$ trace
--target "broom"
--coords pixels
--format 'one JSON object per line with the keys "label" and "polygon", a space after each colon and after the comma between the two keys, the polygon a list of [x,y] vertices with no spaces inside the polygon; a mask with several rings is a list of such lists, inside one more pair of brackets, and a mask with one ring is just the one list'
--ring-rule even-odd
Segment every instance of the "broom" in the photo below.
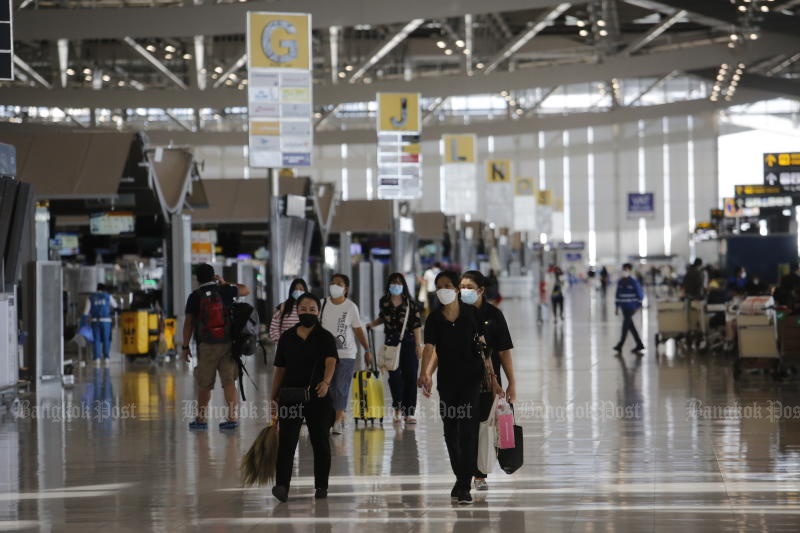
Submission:
{"label": "broom", "polygon": [[276,468],[278,444],[278,427],[277,420],[273,420],[269,426],[263,428],[243,458],[240,468],[243,486],[247,487],[268,485],[274,481]]}

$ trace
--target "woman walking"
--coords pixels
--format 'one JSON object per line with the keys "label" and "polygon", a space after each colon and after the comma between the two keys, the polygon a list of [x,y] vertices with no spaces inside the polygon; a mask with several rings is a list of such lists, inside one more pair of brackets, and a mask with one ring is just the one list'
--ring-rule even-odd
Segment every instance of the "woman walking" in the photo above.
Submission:
{"label": "woman walking", "polygon": [[270,323],[269,332],[269,337],[273,343],[277,344],[282,334],[296,325],[299,321],[296,303],[297,299],[302,295],[308,292],[308,287],[305,281],[301,277],[292,281],[288,298],[276,308]]}
{"label": "woman walking", "polygon": [[390,370],[388,380],[391,392],[394,412],[394,422],[399,422],[404,419],[407,424],[416,424],[415,413],[417,401],[417,382],[419,363],[422,353],[421,321],[418,307],[411,295],[404,276],[400,273],[393,273],[388,277],[385,295],[379,301],[379,317],[366,325],[369,330],[379,325],[384,324],[385,346],[400,346],[399,364],[396,370]]}
{"label": "woman walking", "polygon": [[356,343],[356,337],[364,350],[365,366],[369,366],[372,360],[368,347],[368,342],[360,320],[359,310],[356,304],[348,298],[350,283],[349,276],[337,273],[332,276],[329,290],[330,298],[323,300],[320,315],[320,321],[323,327],[334,336],[338,350],[339,359],[333,379],[331,389],[331,395],[336,414],[336,418],[333,426],[332,433],[338,435],[344,432],[344,418],[350,396],[350,391],[358,349]]}
{"label": "woman walking", "polygon": [[[475,306],[480,320],[483,326],[486,343],[489,350],[494,374],[497,379],[497,384],[502,387],[501,367],[508,381],[504,396],[510,404],[516,400],[515,383],[515,377],[512,360],[512,353],[513,345],[506,321],[502,311],[486,300],[487,281],[480,271],[468,271],[462,275],[460,283],[460,290],[462,302]],[[476,469],[474,488],[479,491],[485,491],[489,489],[486,480],[486,474]],[[481,394],[481,410],[488,417],[488,411],[494,399],[492,391],[486,391]]]}
{"label": "woman walking", "polygon": [[478,342],[484,342],[484,328],[474,307],[459,301],[459,278],[453,271],[443,271],[435,278],[436,294],[441,306],[427,318],[424,333],[425,342],[420,377],[418,382],[427,397],[431,394],[433,372],[438,368],[438,385],[440,413],[443,422],[445,442],[456,481],[450,496],[464,506],[473,502],[470,492],[472,478],[477,468],[477,449],[479,418],[478,413],[480,388],[485,378],[495,385],[492,367],[477,348]]}
{"label": "woman walking", "polygon": [[303,419],[307,424],[314,457],[315,499],[326,498],[331,462],[329,434],[334,418],[334,409],[328,393],[338,359],[336,343],[332,335],[319,325],[320,300],[315,296],[307,293],[295,299],[300,322],[284,333],[279,340],[275,358],[272,388],[272,406],[278,410],[279,432],[276,471],[276,483],[271,492],[281,502],[287,502],[292,473],[294,458]]}

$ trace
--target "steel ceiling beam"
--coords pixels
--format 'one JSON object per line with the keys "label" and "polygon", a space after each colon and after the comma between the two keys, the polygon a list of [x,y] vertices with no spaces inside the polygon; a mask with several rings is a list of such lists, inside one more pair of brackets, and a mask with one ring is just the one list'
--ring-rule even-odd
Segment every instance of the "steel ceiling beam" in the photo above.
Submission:
{"label": "steel ceiling beam", "polygon": [[184,82],[168,69],[164,64],[132,38],[126,35],[122,40],[154,66],[158,70],[161,72],[182,89],[188,89]]}
{"label": "steel ceiling beam", "polygon": [[[770,77],[745,71],[745,72],[738,84],[736,93],[738,96],[739,90],[748,89],[767,94],[771,94],[773,98],[780,96],[791,99],[800,100],[800,82],[786,78]],[[713,83],[716,78],[717,71],[710,69],[703,69],[690,72],[688,73]]]}
{"label": "steel ceiling beam", "polygon": [[568,2],[563,2],[542,15],[534,22],[529,23],[528,28],[518,35],[501,50],[487,65],[483,71],[486,76],[494,71],[502,62],[508,59],[535,36],[549,26],[572,5]]}
{"label": "steel ceiling beam", "polygon": [[350,83],[354,83],[364,76],[364,74],[407,38],[414,31],[423,24],[425,19],[414,19],[406,24],[399,32],[389,38],[387,41],[377,48],[363,64],[357,68],[349,80]]}
{"label": "steel ceiling beam", "polygon": [[241,56],[214,82],[213,87],[214,89],[221,87],[230,76],[240,69],[246,64],[247,60],[247,54],[245,53]]}
{"label": "steel ceiling beam", "polygon": [[632,106],[639,102],[642,98],[654,90],[658,87],[663,83],[673,78],[679,74],[679,71],[675,70],[659,78],[646,88],[638,95],[635,98],[625,105]]}
{"label": "steel ceiling beam", "polygon": [[643,48],[656,39],[687,15],[686,10],[679,10],[674,13],[648,31],[643,35],[630,44],[624,49],[623,54],[631,55]]}
{"label": "steel ceiling beam", "polygon": [[13,60],[18,67],[25,72],[34,80],[47,89],[51,89],[52,85],[30,66],[17,55],[14,55]]}
{"label": "steel ceiling beam", "polygon": [[57,43],[59,67],[60,78],[61,86],[62,88],[66,87],[68,78],[67,69],[68,69],[69,47],[69,42],[65,39],[59,39]]}
{"label": "steel ceiling beam", "polygon": [[312,27],[325,30],[331,26],[378,25],[404,23],[417,18],[433,19],[459,17],[468,13],[482,14],[554,7],[561,0],[465,0],[451,1],[405,0],[398,2],[367,0],[352,0],[345,3],[328,0],[255,0],[244,3],[238,2],[151,8],[125,7],[114,9],[49,9],[25,10],[15,13],[15,39],[23,41],[67,38],[72,40],[95,39],[121,39],[126,36],[137,38],[189,38],[197,35],[214,36],[246,33],[246,12],[258,11],[312,13]]}
{"label": "steel ceiling beam", "polygon": [[[582,62],[573,64],[521,69],[514,72],[497,72],[492,76],[434,76],[405,81],[398,80],[382,81],[369,84],[346,84],[319,86],[314,87],[314,105],[327,106],[351,102],[374,102],[376,92],[418,92],[427,98],[498,93],[503,90],[518,90],[601,81],[616,78],[658,77],[674,70],[683,71],[717,67],[724,62],[751,64],[768,56],[781,53],[786,50],[800,48],[800,39],[781,36],[766,36],[761,39],[748,43],[748,48],[732,50],[722,43],[707,44],[689,48],[635,55],[630,57],[619,55],[610,57],[601,63]],[[201,90],[151,89],[143,92],[125,88],[98,91],[87,89],[51,89],[9,87],[0,89],[4,105],[20,105],[86,108],[215,108],[247,106],[246,92],[227,88]]]}

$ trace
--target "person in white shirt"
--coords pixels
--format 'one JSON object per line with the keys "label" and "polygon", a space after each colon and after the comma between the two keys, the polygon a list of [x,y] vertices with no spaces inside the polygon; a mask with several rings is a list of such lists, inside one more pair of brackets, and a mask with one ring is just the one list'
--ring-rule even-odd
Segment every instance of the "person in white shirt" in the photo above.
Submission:
{"label": "person in white shirt", "polygon": [[423,279],[425,284],[425,289],[427,293],[428,312],[430,313],[438,307],[438,300],[436,296],[436,291],[435,280],[437,276],[441,271],[441,265],[439,262],[435,262],[432,267],[426,270],[423,275]]}
{"label": "person in white shirt", "polygon": [[344,427],[344,419],[348,401],[350,397],[350,389],[358,348],[355,340],[364,348],[365,365],[370,366],[372,359],[368,345],[368,341],[361,323],[358,307],[355,303],[347,298],[349,292],[350,280],[346,275],[337,273],[332,276],[329,289],[330,297],[323,301],[320,319],[322,326],[333,335],[336,341],[339,358],[330,388],[330,393],[336,412],[335,422],[332,429],[332,434],[342,434]]}

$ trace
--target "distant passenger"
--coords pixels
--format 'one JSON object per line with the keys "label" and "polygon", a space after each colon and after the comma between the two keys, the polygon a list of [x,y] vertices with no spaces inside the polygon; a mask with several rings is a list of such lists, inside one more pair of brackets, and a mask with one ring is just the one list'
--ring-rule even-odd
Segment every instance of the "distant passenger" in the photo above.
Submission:
{"label": "distant passenger", "polygon": [[555,322],[559,319],[564,320],[564,310],[563,312],[564,300],[562,286],[560,282],[556,280],[551,292],[551,301],[554,320]]}
{"label": "distant passenger", "polygon": [[90,320],[91,324],[93,339],[93,356],[95,365],[100,365],[101,357],[107,365],[110,360],[110,345],[112,325],[112,311],[118,307],[116,300],[111,295],[104,284],[101,283],[96,285],[96,291],[89,296],[86,302],[83,314],[83,321]]}
{"label": "distant passenger", "polygon": [[435,281],[436,277],[441,271],[441,263],[436,262],[424,272],[423,277],[426,292],[428,309],[429,313],[438,307],[438,301],[436,297],[436,292]]}
{"label": "distant passenger", "polygon": [[337,273],[332,276],[329,291],[330,297],[321,302],[320,321],[325,329],[332,333],[336,341],[339,358],[331,386],[330,394],[336,413],[336,419],[332,429],[333,434],[342,434],[344,430],[344,419],[350,397],[350,391],[358,349],[356,343],[356,336],[359,343],[364,349],[364,357],[365,365],[370,366],[372,359],[367,338],[361,324],[358,306],[352,300],[348,299],[350,280],[348,276]]}
{"label": "distant passenger", "polygon": [[747,296],[761,296],[768,295],[770,290],[768,285],[762,281],[758,275],[754,274],[748,281],[745,287],[745,291]]}
{"label": "distant passenger", "polygon": [[296,303],[297,299],[302,295],[309,292],[306,282],[302,278],[298,278],[292,281],[292,282],[287,300],[283,302],[276,308],[271,320],[269,330],[269,337],[273,343],[277,344],[282,334],[296,325],[299,321]]}
{"label": "distant passenger", "polygon": [[207,417],[207,409],[218,373],[223,387],[225,399],[228,407],[228,419],[219,424],[220,429],[234,429],[238,427],[237,414],[237,394],[235,382],[238,372],[237,364],[232,356],[230,310],[236,296],[248,296],[250,292],[245,285],[228,283],[214,273],[213,267],[208,264],[199,264],[194,271],[200,285],[187,299],[183,332],[183,353],[185,361],[189,362],[191,357],[190,344],[193,335],[197,345],[197,365],[193,371],[198,391],[198,413],[196,419],[189,424],[190,429],[203,430],[208,428]]}
{"label": "distant passenger", "polygon": [[790,272],[782,278],[779,286],[775,293],[776,301],[780,304],[788,307],[794,311],[800,304],[800,265],[797,261],[790,264]]}
{"label": "distant passenger", "polygon": [[415,413],[417,402],[417,383],[419,364],[422,353],[422,338],[420,313],[415,300],[411,296],[404,276],[400,273],[393,273],[388,277],[385,295],[379,301],[379,317],[366,325],[369,330],[383,323],[384,326],[385,344],[389,346],[400,346],[399,364],[396,370],[390,370],[388,380],[392,398],[392,405],[394,412],[394,422],[399,422],[404,419],[406,424],[416,424]]}
{"label": "distant passenger", "polygon": [[471,489],[472,480],[477,468],[479,413],[479,397],[484,374],[494,385],[495,381],[490,362],[481,360],[474,350],[476,336],[483,340],[485,329],[474,307],[459,301],[459,278],[453,271],[443,271],[436,278],[437,294],[441,307],[428,316],[424,330],[425,345],[420,376],[418,383],[428,398],[432,393],[432,373],[438,369],[437,385],[440,399],[439,404],[446,446],[456,481],[450,496],[461,505],[472,504]]}
{"label": "distant passenger", "polygon": [[623,314],[623,319],[621,339],[618,344],[613,347],[616,352],[621,352],[629,331],[633,335],[636,345],[632,352],[639,354],[645,349],[635,325],[633,318],[636,313],[642,306],[644,295],[641,285],[632,275],[633,266],[629,263],[623,264],[623,272],[622,277],[618,282],[616,293],[616,315],[621,309]]}
{"label": "distant passenger", "polygon": [[705,298],[705,276],[702,270],[702,259],[696,258],[693,264],[688,267],[684,277],[683,286],[685,296],[691,300],[701,300]]}

